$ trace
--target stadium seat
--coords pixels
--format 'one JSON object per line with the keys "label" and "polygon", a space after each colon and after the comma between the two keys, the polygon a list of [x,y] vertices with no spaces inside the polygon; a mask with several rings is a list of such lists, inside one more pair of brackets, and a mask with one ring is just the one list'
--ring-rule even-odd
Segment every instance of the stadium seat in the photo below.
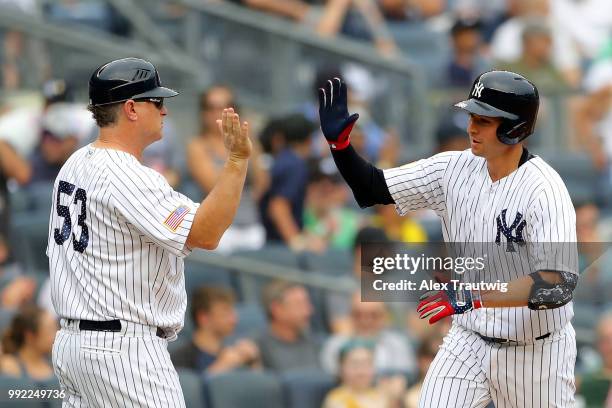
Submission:
{"label": "stadium seat", "polygon": [[232,337],[240,338],[249,337],[254,333],[266,327],[267,323],[265,314],[260,305],[249,303],[243,303],[236,306],[238,317],[238,322]]}
{"label": "stadium seat", "polygon": [[32,408],[44,408],[46,404],[40,399],[9,399],[9,390],[36,390],[37,386],[29,380],[19,378],[15,378],[3,375],[0,375],[0,406],[5,407]]}
{"label": "stadium seat", "polygon": [[590,157],[586,153],[566,152],[556,152],[553,154],[539,154],[548,164],[556,170],[564,181],[572,199],[576,202],[592,200],[599,196],[597,185],[593,180],[597,180],[597,172]]}
{"label": "stadium seat", "polygon": [[203,385],[199,375],[195,371],[187,369],[181,368],[177,370],[181,387],[182,388],[187,408],[206,408],[203,390]]}
{"label": "stadium seat", "polygon": [[311,254],[306,258],[307,262],[307,267],[309,271],[319,272],[334,276],[349,275],[352,273],[353,267],[353,255],[350,251],[334,250],[329,250],[322,254]]}
{"label": "stadium seat", "polygon": [[11,243],[11,247],[14,251],[17,259],[23,262],[27,269],[44,270],[48,270],[48,259],[46,255],[46,250],[48,238],[49,211],[45,212],[28,213],[20,213],[15,215],[12,220],[12,225],[13,239]]}
{"label": "stadium seat", "polygon": [[[232,256],[252,260],[260,263],[299,269],[305,269],[306,262],[304,256],[298,256],[289,250],[286,246],[278,245],[268,245],[256,251],[236,251]],[[259,303],[262,289],[271,280],[268,278],[256,276],[246,273],[241,273],[238,277],[238,281],[240,297],[242,301],[252,303]]]}
{"label": "stadium seat", "polygon": [[[38,388],[41,390],[57,390],[57,391],[61,390],[60,384],[55,376],[49,380],[37,383]],[[62,398],[50,398],[42,400],[44,402],[43,406],[46,408],[62,408]]]}
{"label": "stadium seat", "polygon": [[285,392],[286,406],[293,408],[317,408],[321,407],[326,394],[332,389],[335,383],[334,377],[324,372],[317,370],[298,370],[285,373],[281,377],[281,381]]}
{"label": "stadium seat", "polygon": [[232,274],[227,269],[194,261],[187,258],[185,261],[185,285],[188,296],[191,296],[192,292],[202,286],[215,286],[229,288],[233,288],[232,281]]}
{"label": "stadium seat", "polygon": [[211,408],[281,408],[285,407],[281,383],[273,374],[264,372],[242,371],[237,371],[208,377],[205,381],[207,393],[209,397]]}

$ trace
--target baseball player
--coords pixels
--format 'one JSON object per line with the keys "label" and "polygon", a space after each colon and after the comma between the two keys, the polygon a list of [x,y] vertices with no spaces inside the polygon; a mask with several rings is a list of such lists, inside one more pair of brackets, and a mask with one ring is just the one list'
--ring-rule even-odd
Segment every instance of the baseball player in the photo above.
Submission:
{"label": "baseball player", "polygon": [[51,275],[51,297],[62,326],[55,339],[52,353],[54,370],[66,395],[63,402],[64,407],[185,407],[178,376],[167,352],[167,342],[174,340],[183,323],[186,306],[183,259],[194,248],[214,249],[236,212],[244,182],[251,148],[247,122],[242,123],[232,108],[225,109],[219,122],[229,157],[215,187],[201,204],[195,203],[169,186],[162,175],[140,164],[143,149],[161,138],[163,120],[168,113],[163,99],[176,96],[177,92],[162,86],[156,68],[149,62],[134,57],[111,61],[96,69],[89,81],[89,108],[100,129],[97,140],[75,152],[62,167],[54,185],[47,252]]}
{"label": "baseball player", "polygon": [[454,314],[452,326],[427,373],[420,398],[420,407],[484,407],[493,400],[496,407],[574,407],[574,367],[576,355],[575,333],[570,322],[573,315],[571,299],[577,280],[575,213],[567,190],[558,174],[539,157],[528,152],[521,142],[533,133],[539,104],[538,92],[534,84],[518,74],[504,71],[492,71],[481,74],[474,82],[468,99],[455,105],[469,112],[468,134],[471,148],[461,152],[445,152],[398,168],[381,170],[363,160],[351,147],[349,135],[358,114],[349,116],[346,104],[346,89],[341,79],[333,78],[320,93],[320,117],[322,130],[330,145],[335,162],[361,207],[379,204],[394,204],[400,215],[423,207],[435,210],[441,219],[445,242],[490,243],[504,251],[513,251],[512,245],[570,243],[552,249],[549,255],[537,250],[533,258],[515,265],[502,255],[494,260],[499,268],[506,270],[507,292],[443,289],[423,296],[416,311],[431,323]]}

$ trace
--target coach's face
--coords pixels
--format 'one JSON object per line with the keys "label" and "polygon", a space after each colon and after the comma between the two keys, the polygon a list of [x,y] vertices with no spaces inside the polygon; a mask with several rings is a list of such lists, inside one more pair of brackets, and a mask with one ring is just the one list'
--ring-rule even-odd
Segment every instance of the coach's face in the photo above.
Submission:
{"label": "coach's face", "polygon": [[163,99],[153,99],[149,100],[143,100],[133,101],[133,117],[138,120],[141,133],[147,144],[149,144],[161,139],[162,135],[163,122],[164,118],[168,113],[167,109],[163,104]]}
{"label": "coach's face", "polygon": [[490,158],[501,155],[509,147],[498,140],[496,133],[497,129],[501,122],[501,119],[492,117],[476,115],[472,113],[470,116],[467,130],[469,137],[471,150],[474,155],[486,158]]}

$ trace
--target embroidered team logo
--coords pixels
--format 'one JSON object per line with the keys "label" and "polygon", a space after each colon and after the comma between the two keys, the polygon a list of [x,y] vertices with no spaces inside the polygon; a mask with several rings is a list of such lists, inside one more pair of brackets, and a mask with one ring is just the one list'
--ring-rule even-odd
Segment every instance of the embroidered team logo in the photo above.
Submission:
{"label": "embroidered team logo", "polygon": [[474,87],[472,94],[472,96],[479,98],[481,97],[482,90],[484,89],[484,85],[479,81]]}
{"label": "embroidered team logo", "polygon": [[523,219],[523,215],[519,212],[517,212],[513,222],[509,227],[506,221],[506,217],[507,209],[503,209],[496,219],[497,231],[495,242],[498,246],[501,245],[501,235],[506,236],[507,243],[506,252],[516,252],[513,243],[516,243],[520,245],[524,245],[525,241],[523,237],[523,231],[526,225],[526,220]]}
{"label": "embroidered team logo", "polygon": [[184,205],[181,205],[175,209],[166,219],[163,224],[169,229],[174,232],[176,231],[182,222],[185,217],[189,212],[190,208]]}

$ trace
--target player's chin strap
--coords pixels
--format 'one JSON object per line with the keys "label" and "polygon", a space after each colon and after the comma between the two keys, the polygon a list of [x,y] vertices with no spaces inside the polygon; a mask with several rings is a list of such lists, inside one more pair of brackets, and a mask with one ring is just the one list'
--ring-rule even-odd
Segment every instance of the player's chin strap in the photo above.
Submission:
{"label": "player's chin strap", "polygon": [[430,291],[421,296],[417,309],[420,319],[425,319],[429,318],[429,323],[432,324],[448,316],[456,314],[462,314],[468,311],[484,307],[484,305],[479,291],[446,289],[439,291]]}
{"label": "player's chin strap", "polygon": [[550,271],[545,271],[548,273],[555,273],[559,275],[558,282],[552,283],[545,280],[542,276],[540,270],[529,275],[534,282],[529,295],[528,304],[528,308],[533,310],[552,309],[558,308],[563,306],[571,301],[573,297],[573,291],[577,285],[578,275],[570,272]]}

